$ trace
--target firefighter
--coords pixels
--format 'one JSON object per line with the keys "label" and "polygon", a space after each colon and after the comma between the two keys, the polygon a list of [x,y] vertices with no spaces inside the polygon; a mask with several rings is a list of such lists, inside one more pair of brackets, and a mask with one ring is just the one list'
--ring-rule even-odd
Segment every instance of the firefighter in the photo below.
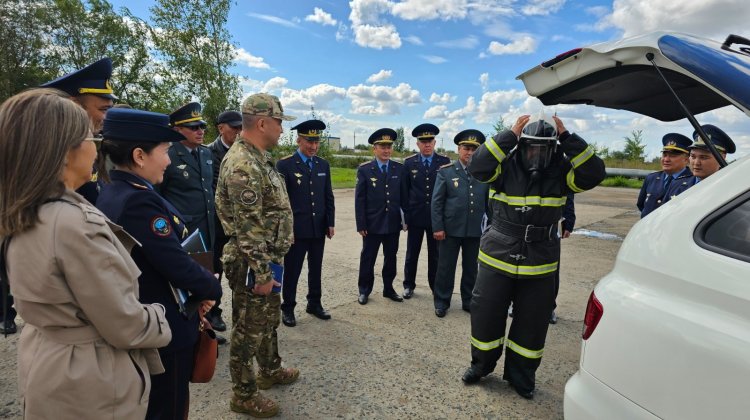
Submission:
{"label": "firefighter", "polygon": [[[520,116],[511,129],[503,131],[477,149],[468,167],[469,172],[478,180],[490,184],[491,224],[480,239],[479,270],[470,305],[471,317],[471,364],[461,379],[467,384],[475,383],[493,371],[504,347],[508,347],[503,377],[518,394],[527,399],[533,398],[535,387],[535,373],[540,364],[555,295],[555,277],[560,255],[560,240],[556,232],[568,192],[578,193],[596,187],[605,177],[604,163],[581,137],[568,131],[556,115],[551,122],[542,115],[530,122],[530,115]],[[508,308],[512,302],[514,314],[508,336],[504,337]]]}

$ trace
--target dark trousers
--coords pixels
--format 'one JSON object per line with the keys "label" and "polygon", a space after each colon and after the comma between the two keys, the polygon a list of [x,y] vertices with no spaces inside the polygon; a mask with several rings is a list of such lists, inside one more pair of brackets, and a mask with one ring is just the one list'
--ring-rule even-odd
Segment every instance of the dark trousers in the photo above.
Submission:
{"label": "dark trousers", "polygon": [[282,289],[283,302],[281,305],[281,311],[293,311],[296,305],[296,297],[298,280],[300,276],[305,257],[307,254],[308,270],[308,286],[307,303],[308,307],[317,307],[321,306],[321,278],[322,264],[325,242],[325,237],[305,239],[295,238],[295,241],[284,258],[284,271]]}
{"label": "dark trousers", "polygon": [[[471,303],[471,341],[472,365],[482,374],[488,374],[494,370],[504,346],[508,347],[505,362],[503,378],[522,391],[532,391],[535,387],[535,373],[540,364],[554,298],[554,275],[535,279],[516,279],[508,277],[480,265]],[[506,326],[508,306],[513,302],[513,316],[508,336],[504,337]]]}
{"label": "dark trousers", "polygon": [[394,292],[393,285],[397,270],[396,263],[396,256],[398,249],[400,231],[394,233],[384,234],[367,234],[363,239],[363,248],[361,252],[358,281],[359,293],[369,295],[372,291],[374,283],[374,268],[379,248],[382,243],[384,260],[382,271],[383,283],[383,292]]}
{"label": "dark trousers", "polygon": [[414,289],[416,280],[417,266],[421,249],[423,237],[427,235],[428,273],[427,277],[430,289],[433,290],[438,264],[438,252],[437,241],[434,239],[432,229],[424,227],[418,227],[409,225],[407,233],[407,246],[404,270],[404,280],[403,284],[404,288]]}
{"label": "dark trousers", "polygon": [[175,352],[159,352],[165,370],[163,374],[151,376],[151,390],[149,396],[149,403],[145,419],[162,420],[181,420],[187,418],[186,414],[189,409],[189,382],[192,374],[193,364],[193,347]]}
{"label": "dark trousers", "polygon": [[4,322],[6,320],[5,317],[7,311],[7,320],[11,321],[15,320],[17,313],[13,306],[14,301],[12,295],[8,293],[3,302],[0,302],[0,322]]}
{"label": "dark trousers", "polygon": [[462,271],[460,289],[462,307],[469,307],[476,278],[478,265],[477,260],[481,238],[464,238],[447,236],[444,240],[439,241],[439,249],[440,257],[433,292],[435,309],[449,309],[454,288],[455,274],[459,250],[462,252]]}
{"label": "dark trousers", "polygon": [[[223,248],[229,240],[229,237],[225,235],[218,217],[215,215],[214,223],[216,230],[216,235],[213,247],[213,264],[215,273],[218,273],[220,277],[223,272],[223,268],[221,260],[223,253]],[[211,317],[220,317],[222,313],[222,309],[220,307],[221,299],[217,299],[215,304],[211,309],[208,314]]]}

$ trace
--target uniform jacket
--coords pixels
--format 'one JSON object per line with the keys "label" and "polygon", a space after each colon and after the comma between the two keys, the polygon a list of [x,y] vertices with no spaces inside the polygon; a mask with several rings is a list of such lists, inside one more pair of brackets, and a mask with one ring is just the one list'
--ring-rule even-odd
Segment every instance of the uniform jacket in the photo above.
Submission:
{"label": "uniform jacket", "polygon": [[489,185],[478,181],[468,174],[459,161],[455,161],[441,167],[437,174],[431,206],[432,227],[434,232],[445,231],[447,236],[456,237],[472,237],[477,238],[481,236],[481,228],[482,218],[487,207]]}
{"label": "uniform jacket", "polygon": [[331,180],[330,168],[327,161],[316,156],[312,157],[313,163],[312,169],[300,159],[299,152],[281,159],[277,164],[277,169],[284,178],[293,214],[294,224],[294,237],[306,239],[315,238],[321,238],[325,236],[329,227],[334,227],[335,208]]}
{"label": "uniform jacket", "polygon": [[222,261],[226,266],[234,263],[236,259],[242,258],[255,275],[256,284],[264,284],[272,280],[272,274],[268,266],[269,262],[281,263],[293,240],[293,216],[283,177],[276,169],[270,153],[261,151],[242,138],[238,138],[228,152],[222,163],[216,195],[216,209],[225,232],[231,238],[224,250]]}
{"label": "uniform jacket", "polygon": [[574,199],[574,193],[570,192],[567,195],[565,204],[563,208],[562,214],[561,229],[564,231],[573,232],[576,220],[575,208]]}
{"label": "uniform jacket", "polygon": [[407,194],[404,198],[404,212],[405,220],[407,225],[425,228],[431,228],[431,203],[438,170],[444,165],[450,163],[450,158],[434,153],[429,168],[426,169],[422,163],[420,154],[416,154],[409,157],[404,160],[404,169],[405,173],[401,180],[404,182]]}
{"label": "uniform jacket", "polygon": [[205,147],[211,152],[212,159],[213,178],[212,183],[213,191],[216,191],[216,187],[218,180],[219,175],[220,165],[229,149],[222,142],[220,134],[214,141]]}
{"label": "uniform jacket", "polygon": [[531,182],[529,173],[522,167],[520,158],[515,151],[511,152],[519,140],[512,131],[507,130],[488,140],[476,150],[469,165],[469,172],[479,180],[490,184],[490,205],[492,212],[492,225],[481,238],[479,263],[508,277],[529,278],[551,276],[557,270],[560,253],[560,243],[556,234],[551,235],[549,240],[537,242],[527,242],[522,238],[507,235],[498,229],[499,219],[520,225],[546,227],[557,224],[561,217],[567,194],[580,192],[593,188],[603,180],[606,174],[603,161],[595,155],[593,148],[577,135],[565,132],[560,135],[560,145],[550,164],[543,172],[540,180]]}
{"label": "uniform jacket", "polygon": [[139,278],[141,295],[140,300],[145,303],[156,302],[165,306],[168,322],[173,332],[173,339],[163,351],[179,351],[193,346],[197,339],[199,318],[195,313],[189,319],[179,313],[179,309],[169,285],[189,291],[195,300],[215,300],[221,297],[222,292],[220,284],[211,273],[196,262],[182,249],[181,242],[188,234],[188,230],[176,209],[154,191],[141,178],[126,172],[114,170],[110,172],[111,184],[107,184],[100,193],[97,205],[109,218],[119,224],[139,242],[142,246],[133,248],[131,255],[142,272]]}
{"label": "uniform jacket", "polygon": [[166,345],[172,337],[162,305],[139,303],[137,278],[140,272],[128,252],[137,243],[118,226],[113,224],[98,210],[76,193],[67,190],[59,200],[42,205],[39,211],[40,222],[33,228],[12,238],[7,254],[8,272],[17,310],[26,323],[21,333],[18,345],[18,382],[25,419],[73,418],[80,419],[141,419],[145,417],[150,389],[150,375],[165,372],[156,349]]}
{"label": "uniform jacket", "polygon": [[191,233],[196,229],[200,229],[206,242],[207,249],[211,249],[215,236],[213,223],[215,207],[214,200],[213,177],[214,172],[212,153],[204,146],[198,146],[200,163],[192,156],[188,148],[176,141],[169,150],[169,155],[171,163],[164,174],[164,180],[157,188],[161,195],[169,201],[181,214],[183,219]]}
{"label": "uniform jacket", "polygon": [[683,177],[673,180],[669,187],[664,195],[663,202],[665,203],[669,201],[676,196],[680,194],[698,183],[699,181],[697,177],[693,175],[688,175],[690,176]]}
{"label": "uniform jacket", "polygon": [[404,166],[390,159],[388,174],[383,174],[378,166],[377,159],[360,165],[357,170],[355,193],[355,210],[356,228],[358,232],[365,230],[369,233],[376,234],[388,234],[398,232],[402,227],[402,219],[403,201],[407,198],[406,184],[401,179],[404,175]]}
{"label": "uniform jacket", "polygon": [[[637,206],[641,213],[641,218],[660,207],[664,202],[668,201],[664,188],[664,180],[666,175],[664,171],[650,173],[645,179],[637,201]],[[691,177],[693,173],[686,167],[670,184],[668,190],[675,184],[681,184],[687,178]]]}

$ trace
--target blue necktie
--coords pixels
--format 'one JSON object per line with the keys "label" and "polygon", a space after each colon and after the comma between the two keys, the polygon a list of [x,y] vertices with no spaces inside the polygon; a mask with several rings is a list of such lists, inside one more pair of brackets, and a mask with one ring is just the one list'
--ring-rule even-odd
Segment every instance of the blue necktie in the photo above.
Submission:
{"label": "blue necktie", "polygon": [[664,184],[663,190],[665,193],[668,189],[673,179],[674,178],[670,175],[667,175],[667,177]]}
{"label": "blue necktie", "polygon": [[427,159],[423,160],[425,169],[428,169],[430,165],[430,161]]}
{"label": "blue necktie", "polygon": [[312,170],[313,166],[313,162],[311,158],[308,158],[306,161],[307,164],[310,169]]}
{"label": "blue necktie", "polygon": [[385,164],[381,165],[381,172],[384,174],[388,173],[387,172],[387,166],[388,165]]}

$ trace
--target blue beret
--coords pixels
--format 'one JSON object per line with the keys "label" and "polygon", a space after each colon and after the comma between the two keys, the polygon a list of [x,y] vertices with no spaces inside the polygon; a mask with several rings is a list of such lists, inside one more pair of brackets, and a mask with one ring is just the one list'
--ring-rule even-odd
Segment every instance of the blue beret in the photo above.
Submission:
{"label": "blue beret", "polygon": [[454,137],[454,143],[457,145],[469,145],[478,146],[485,142],[486,137],[481,131],[474,129],[468,129],[460,132]]}
{"label": "blue beret", "polygon": [[195,102],[191,102],[184,105],[173,112],[169,116],[170,125],[175,126],[180,126],[189,127],[201,125],[206,125],[206,122],[202,119],[200,103]]}
{"label": "blue beret", "polygon": [[130,142],[148,142],[152,143],[173,142],[184,140],[184,136],[173,129],[169,125],[169,117],[163,114],[133,109],[119,108],[113,108],[107,111],[103,124],[103,139],[110,140]]}
{"label": "blue beret", "polygon": [[692,144],[691,139],[681,134],[677,133],[668,133],[663,136],[662,140],[663,146],[662,152],[667,151],[674,151],[689,154],[689,148]]}
{"label": "blue beret", "polygon": [[397,137],[397,133],[395,130],[388,128],[381,128],[376,131],[369,137],[368,142],[373,145],[380,144],[391,144],[395,141]]}
{"label": "blue beret", "polygon": [[[700,126],[708,136],[710,140],[719,151],[731,154],[736,151],[736,145],[726,133],[714,125],[707,124]],[[707,149],[706,145],[696,130],[693,134],[694,143],[689,148],[696,148]]]}
{"label": "blue beret", "polygon": [[419,125],[412,130],[412,136],[417,138],[419,140],[425,140],[429,141],[433,139],[440,131],[438,127],[432,124],[428,123],[424,123]]}
{"label": "blue beret", "polygon": [[45,87],[54,88],[65,92],[72,96],[77,96],[85,94],[91,94],[103,97],[109,99],[117,99],[113,92],[110,81],[112,74],[112,59],[105,57],[79,70],[72,72],[40,86]]}
{"label": "blue beret", "polygon": [[312,119],[314,120],[308,120],[298,124],[291,129],[297,130],[299,136],[305,137],[309,140],[319,140],[322,132],[326,127],[326,125],[323,121]]}

